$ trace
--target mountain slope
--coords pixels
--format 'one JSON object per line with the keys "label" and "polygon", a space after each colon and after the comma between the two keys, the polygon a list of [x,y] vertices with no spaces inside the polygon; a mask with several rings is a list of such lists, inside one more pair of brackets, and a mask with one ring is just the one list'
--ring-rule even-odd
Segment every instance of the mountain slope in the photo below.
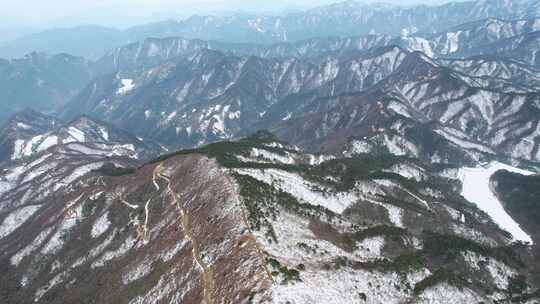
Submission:
{"label": "mountain slope", "polygon": [[480,50],[484,51],[489,50],[489,45],[498,41],[540,30],[540,19],[536,18],[513,20],[504,20],[491,18],[481,20],[463,24],[427,38],[433,45],[433,52],[440,56],[463,57],[479,54]]}
{"label": "mountain slope", "polygon": [[[305,154],[265,132],[240,141],[217,143],[197,150],[183,151],[157,159],[126,175],[111,176],[99,171],[79,170],[74,180],[66,168],[83,159],[82,168],[90,161],[98,168],[100,160],[91,155],[62,154],[63,162],[50,165],[48,172],[59,181],[51,193],[44,192],[32,200],[15,200],[2,190],[0,197],[7,199],[0,215],[0,260],[2,281],[9,282],[0,295],[5,302],[18,303],[33,301],[52,303],[89,299],[105,303],[129,302],[255,302],[335,303],[365,300],[374,303],[401,303],[406,300],[419,303],[478,302],[505,301],[509,296],[528,295],[530,290],[508,290],[509,283],[520,275],[533,289],[537,283],[529,278],[534,270],[523,266],[530,261],[524,245],[510,245],[512,236],[499,229],[483,212],[460,196],[459,168],[426,165],[414,160],[389,156],[332,159],[327,156]],[[26,171],[24,179],[34,186],[45,185],[44,176]],[[19,165],[7,168],[7,181],[21,180]],[[25,193],[25,183],[14,183],[10,193]],[[43,157],[32,162],[38,167],[47,163]],[[114,161],[126,165],[131,161],[118,156]]]}
{"label": "mountain slope", "polygon": [[[285,138],[310,148],[337,151],[348,142],[348,137],[374,136],[379,128],[389,128],[381,102],[393,98],[398,102],[389,104],[399,114],[413,120],[413,125],[435,121],[440,135],[458,145],[473,146],[489,154],[499,154],[522,160],[539,161],[538,95],[535,89],[535,69],[522,63],[491,57],[478,57],[467,60],[435,60],[419,52],[411,52],[396,46],[388,46],[359,51],[334,52],[307,59],[242,57],[204,50],[187,57],[180,57],[154,68],[146,70],[108,76],[94,81],[67,107],[63,116],[69,118],[85,112],[130,130],[143,137],[154,138],[164,143],[174,143],[172,147],[191,147],[222,139],[232,138],[261,129],[272,129]],[[472,68],[476,61],[489,67]],[[514,85],[524,80],[525,85]],[[369,119],[371,112],[378,114]],[[372,120],[382,120],[379,125]]]}
{"label": "mountain slope", "polygon": [[17,112],[29,107],[39,111],[46,111],[50,112],[60,106],[62,106],[71,98],[77,94],[79,89],[85,86],[92,77],[90,70],[90,63],[82,58],[64,54],[49,56],[42,54],[32,53],[22,58],[9,61],[5,60],[0,60],[0,90],[5,104],[3,105],[11,112]]}
{"label": "mountain slope", "polygon": [[110,51],[96,62],[93,68],[98,74],[103,74],[121,71],[129,71],[154,67],[174,59],[189,57],[205,49],[214,50],[239,56],[254,56],[267,58],[278,57],[288,57],[305,58],[316,57],[337,51],[344,52],[366,50],[371,48],[384,46],[390,43],[391,36],[381,35],[360,36],[343,38],[332,37],[316,38],[290,43],[280,43],[268,45],[249,43],[231,43],[180,38],[150,38],[143,41],[123,46]]}
{"label": "mountain slope", "polygon": [[30,157],[57,145],[72,143],[101,143],[115,147],[119,150],[110,155],[121,155],[128,154],[135,158],[147,158],[160,152],[162,148],[151,142],[146,143],[126,132],[104,123],[97,121],[85,116],[78,117],[68,123],[63,123],[55,119],[30,110],[28,110],[14,116],[2,130],[0,134],[3,149],[0,158],[0,162],[11,161]]}
{"label": "mountain slope", "polygon": [[18,58],[23,55],[34,52],[43,52],[51,54],[66,53],[91,59],[96,59],[100,57],[107,51],[119,45],[128,43],[124,36],[123,32],[115,29],[98,26],[81,26],[73,28],[54,29],[19,37],[12,41],[8,41],[0,44],[0,57],[5,58]]}
{"label": "mountain slope", "polygon": [[18,139],[22,139],[31,138],[37,135],[49,132],[61,124],[60,121],[53,117],[41,114],[32,110],[27,109],[14,115],[2,128],[0,132],[1,150],[0,156],[1,162],[12,159],[14,153],[15,143]]}
{"label": "mountain slope", "polygon": [[447,4],[428,6],[429,5],[403,6],[377,3],[371,4],[353,1],[348,1],[280,16],[252,14],[235,14],[228,16],[194,16],[184,20],[171,20],[138,26],[123,31],[93,26],[54,30],[30,35],[5,43],[0,49],[0,57],[15,57],[34,51],[57,53],[68,53],[92,59],[100,58],[106,51],[133,41],[141,41],[149,37],[160,38],[175,36],[187,38],[240,43],[255,43],[266,44],[282,42],[292,42],[316,37],[333,36],[341,37],[374,34],[398,35],[403,32],[414,33],[435,34],[454,26],[487,18],[512,19],[535,17],[539,15],[537,3],[531,0],[491,0],[483,1],[452,2]]}
{"label": "mountain slope", "polygon": [[177,142],[178,146],[189,146],[231,136],[240,130],[249,131],[249,126],[258,121],[268,108],[277,102],[292,95],[314,91],[322,94],[361,90],[366,87],[372,85],[392,72],[405,55],[404,51],[395,47],[384,48],[335,56],[329,56],[313,62],[291,58],[269,58],[228,56],[219,52],[204,50],[184,59],[162,65],[134,75],[122,81],[134,83],[129,92],[121,92],[122,84],[121,75],[113,76],[91,83],[65,110],[64,117],[72,117],[81,113],[90,113],[102,119],[132,130],[144,137],[148,136],[170,142]]}

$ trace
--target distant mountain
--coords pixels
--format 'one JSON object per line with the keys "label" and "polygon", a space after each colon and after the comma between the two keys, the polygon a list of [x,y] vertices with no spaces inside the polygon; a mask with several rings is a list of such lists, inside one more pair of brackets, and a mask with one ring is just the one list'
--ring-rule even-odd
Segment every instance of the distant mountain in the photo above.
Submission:
{"label": "distant mountain", "polygon": [[95,59],[101,57],[106,51],[123,44],[128,43],[123,32],[115,29],[97,26],[83,26],[71,28],[54,29],[23,36],[11,41],[0,43],[0,58],[19,58],[29,53],[35,52],[52,54],[65,53],[84,57],[88,59]]}
{"label": "distant mountain", "polygon": [[278,57],[290,57],[305,58],[316,57],[330,53],[340,52],[344,53],[352,51],[364,50],[379,46],[391,45],[392,37],[385,35],[367,35],[344,38],[328,37],[316,38],[290,43],[280,43],[269,45],[265,45],[250,43],[228,43],[213,41],[205,41],[197,39],[188,39],[171,37],[162,39],[152,38],[146,39],[140,42],[130,44],[114,49],[95,62],[93,69],[98,73],[110,73],[120,71],[138,70],[153,67],[172,60],[188,57],[206,49],[215,50],[240,56],[255,56],[267,58]]}
{"label": "distant mountain", "polygon": [[512,20],[504,20],[493,18],[489,18],[480,20],[456,26],[456,27],[443,31],[427,38],[431,43],[433,50],[431,51],[439,56],[452,57],[466,57],[492,51],[491,45],[500,41],[540,30],[540,18],[535,18]]}
{"label": "distant mountain", "polygon": [[406,53],[401,49],[389,47],[389,55],[379,50],[334,56],[315,62],[291,58],[263,58],[251,56],[240,57],[207,50],[201,51],[192,56],[141,72],[125,79],[118,75],[112,75],[91,83],[64,111],[64,117],[73,117],[84,112],[134,131],[142,136],[156,138],[169,142],[175,142],[180,146],[189,146],[230,137],[240,130],[244,130],[259,120],[273,104],[288,97],[312,91],[319,91],[323,94],[362,90],[389,75],[397,65],[393,60],[404,57]]}
{"label": "distant mountain", "polygon": [[152,38],[117,48],[109,52],[103,57],[96,61],[94,69],[100,73],[107,73],[148,68],[179,58],[191,56],[204,49],[215,50],[238,56],[254,56],[267,58],[278,57],[292,57],[310,59],[338,52],[342,54],[349,52],[366,50],[371,48],[384,46],[397,45],[412,51],[420,51],[433,58],[446,59],[450,58],[459,59],[464,59],[481,55],[493,55],[488,58],[499,60],[513,61],[520,65],[537,65],[532,60],[534,53],[539,49],[536,29],[540,29],[540,19],[536,18],[508,21],[490,18],[458,26],[434,35],[416,33],[412,35],[393,36],[380,34],[346,37],[320,37],[292,42],[284,42],[267,45],[251,43],[230,43],[170,37],[166,38]]}
{"label": "distant mountain", "polygon": [[17,140],[20,140],[32,138],[37,135],[46,133],[61,125],[61,122],[56,118],[39,113],[29,109],[25,109],[11,117],[8,122],[4,125],[0,131],[0,140],[1,146],[0,159],[0,163],[17,158],[15,154],[16,144]]}
{"label": "distant mountain", "polygon": [[534,32],[527,33],[509,38],[495,42],[487,47],[484,52],[488,54],[502,54],[510,58],[516,58],[528,64],[533,65],[540,66],[540,60],[537,56],[540,50],[540,31],[536,31]]}
{"label": "distant mountain", "polygon": [[280,16],[256,15],[243,13],[230,16],[194,16],[185,20],[171,20],[138,26],[123,31],[93,26],[89,26],[67,29],[52,30],[23,37],[3,44],[0,48],[0,57],[18,57],[33,51],[56,53],[64,52],[92,59],[100,58],[106,51],[125,44],[150,38],[178,37],[226,42],[268,44],[283,42],[292,42],[316,37],[333,36],[342,37],[375,34],[398,35],[402,33],[420,33],[427,35],[438,33],[454,26],[487,18],[512,19],[535,17],[539,15],[539,9],[534,0],[488,0],[484,1],[456,2],[435,6],[420,5],[411,7],[405,7],[386,4],[366,4],[362,2],[349,1]]}
{"label": "distant mountain", "polygon": [[86,59],[65,54],[50,56],[39,53],[32,53],[20,59],[6,60],[0,60],[0,96],[2,107],[6,109],[6,113],[14,113],[29,107],[38,110],[50,113],[58,107],[63,105],[79,92],[80,88],[85,86],[93,76],[90,70],[90,64]]}
{"label": "distant mountain", "polygon": [[532,66],[520,61],[508,58],[503,58],[496,55],[480,55],[463,59],[438,59],[439,63],[461,72],[467,75],[474,76],[476,81],[491,89],[509,92],[536,92],[540,91],[540,68],[537,66]]}
{"label": "distant mountain", "polygon": [[[133,131],[143,137],[154,138],[163,143],[174,143],[172,147],[190,147],[218,140],[231,138],[263,128],[274,130],[286,139],[312,149],[340,149],[350,136],[375,136],[381,127],[388,128],[391,124],[369,122],[372,111],[383,111],[376,119],[383,119],[388,111],[395,112],[419,123],[435,121],[440,124],[439,135],[458,145],[469,146],[491,155],[500,154],[526,160],[540,160],[538,124],[540,119],[534,69],[504,60],[492,62],[506,72],[490,79],[493,70],[481,71],[469,68],[471,63],[443,60],[439,63],[419,52],[411,52],[396,46],[391,46],[363,51],[337,52],[309,59],[242,57],[206,50],[127,76],[113,75],[93,81],[62,113],[67,118],[86,113]],[[522,80],[532,86],[520,87]],[[443,66],[453,66],[456,70]]]}
{"label": "distant mountain", "polygon": [[0,131],[0,140],[2,148],[0,155],[0,163],[5,162],[31,158],[33,156],[58,145],[64,145],[77,142],[81,144],[92,143],[97,147],[101,144],[107,144],[112,151],[109,156],[120,155],[126,155],[138,159],[144,159],[163,151],[160,147],[151,142],[145,142],[127,133],[105,123],[97,121],[85,116],[80,116],[68,123],[64,123],[52,117],[41,114],[31,110],[26,110],[13,116]]}
{"label": "distant mountain", "polygon": [[[480,86],[504,91],[525,93],[535,91],[538,87],[536,77],[537,54],[540,50],[539,27],[540,19],[534,18],[507,21],[493,18],[489,18],[461,25],[434,34],[420,33],[404,33],[396,37],[381,34],[340,38],[336,37],[322,37],[294,42],[282,42],[274,44],[235,43],[179,38],[150,38],[113,49],[94,62],[65,54],[50,56],[38,53],[32,53],[21,59],[5,60],[0,61],[0,87],[3,99],[10,101],[1,106],[0,123],[4,121],[16,112],[28,107],[48,113],[57,108],[61,107],[80,92],[93,79],[116,73],[136,73],[162,64],[185,60],[203,50],[210,49],[237,56],[255,56],[263,58],[283,57],[293,57],[314,62],[328,55],[345,54],[377,47],[397,45],[411,51],[420,51],[431,57],[439,59],[438,63],[451,64],[453,68],[475,78]],[[484,62],[482,70],[478,67],[475,71],[449,62],[447,58],[468,60],[469,57],[494,62],[488,67]],[[497,78],[485,73],[491,69],[499,69]],[[512,62],[512,68],[507,65]]]}

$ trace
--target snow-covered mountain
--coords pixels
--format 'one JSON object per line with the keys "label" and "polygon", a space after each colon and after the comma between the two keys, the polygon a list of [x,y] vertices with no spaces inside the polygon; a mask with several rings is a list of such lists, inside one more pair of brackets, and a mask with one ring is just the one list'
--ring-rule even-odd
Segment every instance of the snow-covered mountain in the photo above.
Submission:
{"label": "snow-covered mountain", "polygon": [[519,75],[512,75],[512,79],[502,79],[470,70],[462,72],[484,78],[476,80],[496,89],[529,92],[535,89],[535,77],[536,55],[540,48],[538,37],[538,19],[534,18],[506,21],[490,18],[462,25],[442,31],[434,35],[420,32],[403,34],[398,37],[382,34],[369,35],[339,38],[335,37],[321,37],[293,42],[285,42],[269,45],[251,43],[237,44],[233,43],[180,38],[148,39],[114,49],[101,58],[94,62],[64,54],[52,56],[34,53],[21,59],[0,62],[1,98],[12,101],[1,105],[0,122],[4,121],[14,113],[27,107],[50,113],[51,109],[60,108],[69,100],[81,92],[90,80],[119,72],[139,72],[168,63],[183,60],[203,51],[209,49],[241,57],[255,56],[267,59],[277,57],[292,57],[303,60],[310,60],[338,54],[344,55],[351,52],[364,51],[371,48],[397,45],[410,51],[420,51],[433,58],[441,59],[440,63],[446,63],[445,58],[449,57],[466,60],[470,57],[480,60],[497,61],[490,67],[484,67],[489,71],[496,65],[504,64],[508,61],[516,61],[516,65],[521,65]]}
{"label": "snow-covered mountain", "polygon": [[[120,73],[91,83],[63,112],[69,117],[88,112],[101,119],[117,124],[142,136],[149,136],[185,146],[190,146],[218,139],[230,138],[241,130],[248,131],[250,126],[260,120],[271,106],[291,96],[314,91],[320,95],[362,90],[389,75],[405,55],[405,51],[396,47],[391,47],[328,57],[321,60],[310,61],[293,58],[263,58],[251,56],[232,56],[215,51],[205,50],[132,75],[124,76]],[[123,89],[126,82],[132,84],[129,91]]]}
{"label": "snow-covered mountain", "polygon": [[[522,297],[534,297],[533,268],[528,267],[534,260],[524,245],[511,243],[522,238],[515,231],[505,232],[507,222],[496,225],[481,208],[482,202],[468,202],[460,195],[462,186],[469,187],[467,176],[459,167],[431,165],[403,157],[367,155],[355,158],[340,158],[304,153],[266,133],[259,133],[241,141],[219,143],[162,157],[137,169],[114,175],[100,169],[104,163],[94,151],[80,154],[75,142],[27,162],[21,162],[5,168],[1,189],[0,260],[5,267],[0,276],[5,284],[1,298],[10,303],[29,302],[56,303],[90,298],[101,303],[154,303],[158,302],[207,303],[243,302],[264,303],[345,303],[362,301],[370,303],[492,303]],[[133,166],[132,160],[120,156],[111,160],[118,166]],[[478,180],[484,186],[489,188],[489,180]]]}
{"label": "snow-covered mountain", "polygon": [[11,60],[0,59],[0,94],[2,102],[0,118],[0,123],[4,123],[6,118],[17,112],[29,107],[39,111],[45,111],[50,112],[63,105],[79,92],[80,88],[85,86],[93,76],[90,70],[90,64],[86,59],[65,54],[50,56],[44,54],[32,53],[22,58]]}
{"label": "snow-covered mountain", "polygon": [[170,37],[161,39],[155,38],[146,39],[140,42],[130,44],[114,49],[95,62],[93,69],[98,73],[104,74],[119,71],[128,71],[153,67],[174,59],[191,56],[203,50],[208,49],[241,56],[255,56],[267,58],[280,57],[290,57],[305,58],[316,57],[336,51],[345,52],[364,50],[379,46],[391,45],[392,37],[387,35],[367,35],[342,38],[333,37],[315,38],[294,42],[286,42],[268,45],[249,43],[231,43]]}
{"label": "snow-covered mountain", "polygon": [[481,20],[459,25],[427,38],[431,43],[434,53],[441,56],[464,57],[478,54],[481,52],[489,51],[489,45],[498,41],[540,30],[540,19],[536,18],[512,20],[504,20],[491,18]]}
{"label": "snow-covered mountain", "polygon": [[106,144],[116,148],[111,155],[128,155],[134,158],[147,158],[160,152],[162,149],[154,143],[150,142],[146,143],[132,135],[108,124],[94,120],[86,116],[77,117],[68,123],[64,123],[52,117],[41,114],[31,110],[26,110],[13,116],[0,132],[0,140],[2,144],[2,152],[0,156],[0,162],[13,161],[25,158],[29,158],[52,147],[74,143],[84,144],[89,143],[95,143]]}
{"label": "snow-covered mountain", "polygon": [[439,63],[452,69],[474,77],[476,82],[479,82],[488,88],[508,92],[538,92],[540,88],[540,78],[539,80],[540,71],[538,67],[529,65],[517,60],[506,58],[502,58],[498,56],[480,55],[463,59],[438,59]]}
{"label": "snow-covered mountain", "polygon": [[[442,60],[438,62],[419,52],[411,52],[396,46],[388,46],[361,51],[337,52],[305,59],[287,58],[268,58],[228,55],[215,51],[204,50],[187,57],[180,57],[161,65],[125,76],[121,73],[94,81],[66,109],[64,113],[67,118],[87,113],[133,131],[140,136],[154,138],[164,143],[175,143],[171,148],[195,146],[218,140],[231,138],[263,128],[274,130],[287,139],[313,149],[340,150],[350,136],[375,136],[381,128],[392,128],[384,109],[421,124],[435,120],[445,131],[439,134],[458,144],[482,146],[481,150],[524,160],[539,161],[538,99],[535,68],[517,62],[489,57],[480,57],[466,60]],[[481,61],[486,67],[472,68]],[[326,139],[331,139],[332,144],[326,145]]]}
{"label": "snow-covered mountain", "polygon": [[[524,0],[484,0],[440,5],[406,7],[350,1],[282,16],[237,15],[222,17],[194,17],[181,21],[175,20],[114,32],[106,44],[115,47],[94,62],[68,55],[48,56],[35,53],[19,60],[0,62],[0,117],[7,120],[0,132],[0,303],[281,303],[464,304],[537,303],[540,299],[540,234],[539,217],[540,127],[539,1]],[[66,45],[85,39],[86,28],[72,41],[64,30]],[[89,54],[104,47],[87,39]]]}
{"label": "snow-covered mountain", "polygon": [[223,16],[195,16],[182,20],[170,20],[137,26],[124,30],[110,29],[97,26],[86,26],[69,29],[56,29],[21,37],[11,42],[4,43],[0,48],[0,57],[18,57],[23,54],[35,51],[54,53],[69,53],[91,59],[98,59],[108,50],[135,41],[141,41],[149,37],[160,38],[175,36],[191,39],[211,40],[224,42],[269,44],[283,42],[292,42],[317,37],[333,36],[342,37],[372,34],[383,34],[395,36],[401,33],[422,33],[431,35],[462,24],[488,18],[495,18],[507,20],[534,17],[539,16],[539,6],[535,0],[481,0],[475,1],[452,2],[439,5],[402,6],[393,4],[367,3],[360,1],[348,1],[283,15],[248,14],[242,13]]}

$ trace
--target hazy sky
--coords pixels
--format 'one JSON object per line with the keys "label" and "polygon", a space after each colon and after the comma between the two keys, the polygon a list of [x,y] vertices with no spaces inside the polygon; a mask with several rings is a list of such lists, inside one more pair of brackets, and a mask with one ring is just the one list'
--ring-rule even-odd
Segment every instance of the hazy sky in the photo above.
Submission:
{"label": "hazy sky", "polygon": [[[205,14],[227,11],[241,10],[256,11],[271,11],[310,7],[340,1],[334,0],[204,0],[0,0],[0,27],[7,28],[70,26],[84,24],[97,24],[120,27],[145,22],[175,17],[182,18],[196,13]],[[422,2],[427,3],[441,2],[441,0],[398,0],[378,1],[383,2],[406,4]]]}

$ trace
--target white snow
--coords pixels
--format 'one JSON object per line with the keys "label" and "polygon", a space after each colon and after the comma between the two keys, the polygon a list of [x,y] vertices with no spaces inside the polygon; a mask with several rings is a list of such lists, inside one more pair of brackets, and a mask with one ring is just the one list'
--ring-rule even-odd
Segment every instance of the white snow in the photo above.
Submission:
{"label": "white snow", "polygon": [[97,219],[92,228],[91,233],[92,238],[96,238],[100,236],[110,228],[111,223],[108,218],[108,212],[105,212],[104,214]]}
{"label": "white snow", "polygon": [[12,160],[15,160],[23,158],[45,150],[57,144],[58,142],[58,137],[45,134],[41,135],[38,135],[28,140],[19,139],[15,141],[13,153],[11,157]]}
{"label": "white snow", "polygon": [[283,191],[292,195],[302,202],[317,206],[323,207],[336,213],[340,214],[353,203],[358,201],[358,197],[352,193],[344,192],[333,192],[327,188],[326,194],[314,189],[323,189],[326,187],[307,181],[297,174],[275,169],[257,170],[259,169],[240,169],[235,170],[240,174],[248,175],[256,179],[271,185],[278,187]]}
{"label": "white snow", "polygon": [[418,167],[411,164],[395,164],[390,168],[386,170],[383,170],[383,172],[390,172],[401,175],[402,176],[409,179],[413,179],[417,181],[421,181],[425,178],[425,174],[422,169]]}
{"label": "white snow", "polygon": [[17,266],[18,266],[21,261],[27,256],[36,251],[39,246],[43,243],[53,230],[54,226],[50,226],[52,227],[47,228],[40,233],[30,244],[21,250],[11,257],[10,261],[12,265]]}
{"label": "white snow", "polygon": [[335,157],[331,155],[323,155],[325,154],[314,155],[310,154],[309,157],[309,164],[312,165],[319,165],[327,161],[329,161],[335,159]]}
{"label": "white snow", "polygon": [[491,149],[483,145],[476,143],[471,142],[465,139],[457,137],[456,134],[453,134],[449,133],[450,129],[445,130],[437,129],[435,132],[460,147],[467,149],[474,149],[482,152],[491,154],[495,154],[495,152]]}
{"label": "white snow", "polygon": [[[39,145],[38,149],[34,152],[39,152],[47,149],[57,144],[58,142],[58,137],[56,136],[47,136],[47,137],[43,139],[43,140]],[[29,153],[26,155],[30,155],[33,153]]]}
{"label": "white snow", "polygon": [[396,206],[385,203],[379,202],[372,199],[366,197],[362,199],[366,201],[373,204],[378,205],[386,209],[388,212],[390,222],[396,227],[405,228],[404,224],[403,223],[403,209]]}
{"label": "white snow", "polygon": [[[300,276],[303,281],[292,284],[281,284],[273,286],[273,303],[319,303],[330,304],[353,303],[393,304],[404,303],[404,300],[410,297],[405,288],[398,289],[394,286],[399,286],[406,282],[412,286],[426,276],[430,272],[424,271],[408,274],[405,279],[395,273],[383,273],[372,271],[345,269],[326,271],[314,271],[308,270],[302,271]],[[365,293],[367,300],[362,300],[360,294]]]}
{"label": "white snow", "polygon": [[384,134],[384,144],[387,148],[391,154],[398,156],[403,156],[407,155],[409,156],[413,155],[414,156],[418,155],[418,150],[416,146],[403,137],[395,135],[391,136]]}
{"label": "white snow", "polygon": [[459,35],[461,34],[461,30],[456,32],[451,32],[447,33],[447,44],[443,53],[446,54],[450,54],[456,52],[459,48]]}
{"label": "white snow", "polygon": [[130,269],[125,273],[122,276],[122,281],[124,285],[127,285],[148,275],[153,269],[152,264],[153,266],[153,259],[146,258],[141,262],[136,264],[136,266]]}
{"label": "white snow", "polygon": [[47,294],[46,293],[57,285],[63,282],[64,280],[68,275],[69,274],[66,271],[62,272],[57,275],[46,284],[37,290],[35,294],[34,302],[39,302],[43,295]]}
{"label": "white snow", "polygon": [[121,87],[118,89],[117,94],[122,95],[124,95],[133,90],[134,86],[134,81],[131,79],[121,79]]}
{"label": "white snow", "polygon": [[372,144],[366,141],[360,141],[356,140],[352,142],[348,150],[344,151],[343,155],[347,156],[351,156],[357,154],[367,153],[371,152],[373,148]]}
{"label": "white snow", "polygon": [[24,145],[25,141],[19,139],[14,142],[14,144],[13,153],[11,159],[14,160],[18,159],[22,157],[22,152],[24,148]]}
{"label": "white snow", "polygon": [[31,205],[33,206],[28,206],[20,208],[14,211],[8,215],[0,225],[0,240],[10,234],[18,228],[28,220],[42,205]]}
{"label": "white snow", "polygon": [[[77,142],[85,142],[85,136],[84,132],[75,127],[72,126],[68,128],[68,132],[71,137]],[[65,141],[64,143],[66,143]]]}
{"label": "white snow", "polygon": [[517,240],[532,243],[532,239],[526,232],[522,230],[518,223],[506,212],[504,208],[490,188],[490,179],[493,174],[500,170],[505,170],[524,175],[533,175],[534,173],[497,162],[493,162],[487,165],[474,168],[461,168],[459,175],[463,185],[462,194],[467,200],[476,204],[479,208],[485,212],[502,228],[510,232],[514,239]]}
{"label": "white snow", "polygon": [[232,120],[240,118],[241,114],[241,112],[240,111],[236,111],[234,112],[229,112],[228,117],[231,121]]}
{"label": "white snow", "polygon": [[441,283],[424,291],[421,295],[417,303],[422,304],[452,304],[475,303],[480,303],[484,300],[469,289],[465,288],[461,289],[450,285],[446,283]]}
{"label": "white snow", "polygon": [[411,114],[409,112],[408,108],[404,105],[400,103],[395,102],[391,102],[387,107],[388,109],[393,111],[398,114],[408,118],[411,118]]}
{"label": "white snow", "polygon": [[56,183],[53,188],[54,191],[56,191],[64,186],[66,186],[70,184],[76,180],[77,179],[85,175],[94,170],[100,169],[102,165],[103,167],[103,162],[99,162],[95,163],[92,163],[75,168],[71,173],[61,180]]}
{"label": "white snow", "polygon": [[285,155],[277,154],[279,153],[274,153],[264,149],[253,148],[250,152],[250,157],[246,158],[238,155],[239,160],[244,161],[260,162],[271,163],[294,164],[295,160],[287,151]]}
{"label": "white snow", "polygon": [[102,127],[100,127],[99,130],[103,139],[106,141],[109,141],[109,133],[107,129]]}
{"label": "white snow", "polygon": [[18,122],[17,125],[17,127],[22,129],[27,130],[31,128],[30,126],[24,123]]}
{"label": "white snow", "polygon": [[463,238],[477,242],[484,245],[493,247],[498,246],[498,242],[487,236],[483,233],[475,229],[469,227],[460,223],[452,223],[451,226],[453,232],[457,235]]}
{"label": "white snow", "polygon": [[[69,236],[70,230],[77,225],[77,218],[65,218],[59,225],[56,231],[52,237],[48,241],[44,246],[41,251],[42,254],[56,254],[63,246],[66,240],[66,237]],[[76,208],[72,209],[76,217],[81,214],[82,209],[82,205],[80,205]]]}
{"label": "white snow", "polygon": [[289,112],[285,115],[286,116],[282,118],[282,121],[286,121],[291,119],[292,115],[293,114]]}
{"label": "white snow", "polygon": [[113,251],[108,251],[103,254],[100,259],[99,259],[93,263],[92,262],[91,268],[93,269],[105,266],[107,262],[122,256],[128,252],[135,244],[137,240],[131,236],[129,236],[119,248]]}
{"label": "white snow", "polygon": [[103,242],[102,242],[98,245],[92,249],[90,251],[87,255],[80,258],[73,264],[72,264],[71,268],[76,268],[80,266],[85,263],[85,262],[98,256],[110,245],[116,236],[117,234],[117,230],[116,228],[112,230],[112,231]]}
{"label": "white snow", "polygon": [[[480,255],[474,252],[467,251],[462,253],[464,260],[469,264],[471,268],[477,271],[487,271],[492,278],[494,283],[499,289],[503,290],[507,288],[509,279],[517,274],[516,271],[505,264],[493,258],[487,258]],[[483,266],[485,269],[481,267],[481,263],[479,262],[483,262]]]}

